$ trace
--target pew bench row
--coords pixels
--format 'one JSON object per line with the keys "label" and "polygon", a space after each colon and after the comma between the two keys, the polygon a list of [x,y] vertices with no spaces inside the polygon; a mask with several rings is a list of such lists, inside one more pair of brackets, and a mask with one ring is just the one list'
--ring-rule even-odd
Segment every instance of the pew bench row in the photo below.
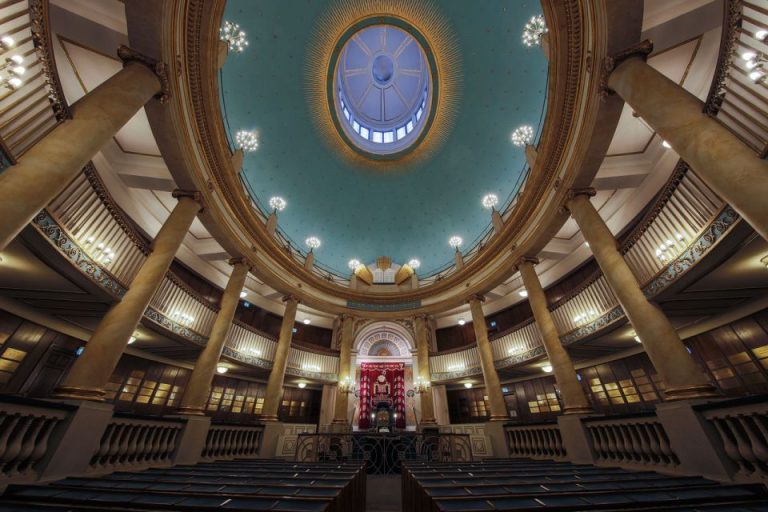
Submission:
{"label": "pew bench row", "polygon": [[127,473],[118,473],[92,478],[82,477],[66,479],[44,485],[9,486],[0,502],[0,510],[59,510],[109,510],[114,512],[148,510],[211,511],[216,510],[239,511],[312,512],[341,512],[349,510],[365,510],[365,467],[351,464],[295,464],[290,462],[265,460],[256,462],[236,461],[219,462]]}
{"label": "pew bench row", "polygon": [[623,470],[544,461],[512,460],[504,461],[494,460],[487,463],[452,464],[419,462],[406,464],[402,476],[403,511],[409,512],[527,511],[532,510],[682,510],[689,506],[691,510],[768,510],[768,493],[763,485],[725,485],[697,477],[672,477],[650,472],[634,472]]}

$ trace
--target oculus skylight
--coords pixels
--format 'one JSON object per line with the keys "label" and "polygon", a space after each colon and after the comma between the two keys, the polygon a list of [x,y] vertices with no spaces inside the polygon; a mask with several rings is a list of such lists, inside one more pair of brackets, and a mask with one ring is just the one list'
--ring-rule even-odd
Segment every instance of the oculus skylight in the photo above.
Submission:
{"label": "oculus skylight", "polygon": [[425,127],[431,106],[433,81],[424,49],[414,35],[403,28],[388,24],[367,25],[351,35],[341,47],[333,84],[334,106],[340,127],[346,135],[345,139],[361,152],[379,156],[397,154],[406,150],[416,143]]}

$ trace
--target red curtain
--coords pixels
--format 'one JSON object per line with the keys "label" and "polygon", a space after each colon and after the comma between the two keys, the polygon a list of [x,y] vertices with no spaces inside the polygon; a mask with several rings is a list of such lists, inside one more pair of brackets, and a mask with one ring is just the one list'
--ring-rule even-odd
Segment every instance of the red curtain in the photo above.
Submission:
{"label": "red curtain", "polygon": [[359,429],[367,429],[371,427],[371,415],[379,401],[386,401],[391,405],[393,412],[398,414],[394,425],[398,428],[404,429],[406,425],[405,410],[405,382],[404,373],[405,365],[401,363],[361,363],[360,390],[360,404]]}

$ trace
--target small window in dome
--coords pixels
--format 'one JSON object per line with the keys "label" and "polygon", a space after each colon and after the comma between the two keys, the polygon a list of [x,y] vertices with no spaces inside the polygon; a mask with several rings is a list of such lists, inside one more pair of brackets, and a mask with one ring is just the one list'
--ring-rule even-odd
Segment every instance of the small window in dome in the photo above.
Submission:
{"label": "small window in dome", "polygon": [[[432,106],[429,100],[433,87],[428,60],[429,53],[408,29],[383,23],[367,25],[354,33],[350,33],[339,48],[338,60],[333,71],[334,81],[331,89],[335,94],[334,108],[342,129],[347,132],[346,142],[367,153],[374,155],[391,155],[396,158],[413,145],[421,141],[419,134],[428,127],[426,121],[430,118]],[[394,104],[384,101],[391,87],[409,91],[399,95],[399,101]],[[368,98],[358,105],[351,98]],[[388,45],[391,36],[401,44]],[[359,48],[364,46],[370,49],[361,54]]]}

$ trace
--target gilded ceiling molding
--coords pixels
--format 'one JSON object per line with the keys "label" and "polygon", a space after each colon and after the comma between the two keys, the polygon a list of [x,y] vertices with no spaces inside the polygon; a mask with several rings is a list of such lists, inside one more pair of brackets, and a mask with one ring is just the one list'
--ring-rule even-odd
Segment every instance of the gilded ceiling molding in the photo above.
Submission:
{"label": "gilded ceiling molding", "polygon": [[[416,2],[412,0],[337,0],[329,6],[317,20],[309,41],[305,69],[305,85],[307,93],[307,103],[317,130],[334,153],[357,165],[377,169],[392,170],[428,157],[441,147],[450,133],[455,121],[462,92],[462,78],[460,49],[450,22],[440,11],[438,4],[430,0]],[[383,158],[375,159],[354,150],[344,139],[335,119],[334,108],[328,99],[329,69],[339,51],[338,45],[345,35],[359,25],[365,24],[367,20],[387,22],[386,17],[400,20],[418,31],[430,46],[424,50],[432,52],[426,57],[434,59],[437,74],[434,86],[434,100],[431,115],[433,119],[430,126],[425,127],[424,137],[418,145],[395,160]]]}
{"label": "gilded ceiling molding", "polygon": [[48,96],[57,121],[62,121],[72,117],[57,73],[49,22],[50,18],[49,11],[49,0],[29,0],[30,26],[34,48],[42,67],[42,74],[48,89]]}
{"label": "gilded ceiling molding", "polygon": [[711,87],[705,103],[704,112],[711,116],[716,116],[722,105],[726,92],[726,83],[731,63],[737,48],[738,40],[741,34],[743,0],[725,0],[725,22],[723,23],[719,55]]}
{"label": "gilded ceiling molding", "polygon": [[[513,270],[509,262],[522,255],[535,253],[549,241],[552,232],[566,219],[557,213],[569,188],[591,182],[597,167],[584,165],[585,158],[602,148],[606,123],[617,123],[621,110],[612,102],[600,102],[599,77],[587,70],[587,53],[600,62],[604,59],[609,38],[626,37],[627,27],[610,24],[602,3],[584,3],[577,0],[543,0],[542,5],[549,25],[560,28],[550,33],[551,57],[549,63],[548,102],[539,145],[539,156],[512,211],[507,214],[504,229],[487,241],[484,249],[468,260],[461,271],[453,271],[431,285],[391,294],[354,290],[339,285],[304,268],[267,229],[265,216],[255,211],[238,178],[231,171],[231,154],[224,129],[217,81],[218,28],[223,16],[225,0],[181,0],[156,7],[165,14],[156,21],[165,37],[156,43],[162,46],[162,59],[170,65],[168,74],[173,92],[170,110],[147,105],[150,122],[177,127],[172,133],[158,133],[158,144],[165,156],[175,180],[184,187],[201,189],[207,208],[200,220],[231,254],[242,254],[251,261],[256,277],[282,293],[295,294],[305,304],[330,313],[341,313],[353,309],[364,310],[370,318],[387,319],[420,312],[435,313],[466,303],[468,296],[487,292],[509,277]],[[135,19],[128,8],[129,33]],[[596,139],[595,127],[602,127]],[[556,190],[553,183],[563,183]]]}

